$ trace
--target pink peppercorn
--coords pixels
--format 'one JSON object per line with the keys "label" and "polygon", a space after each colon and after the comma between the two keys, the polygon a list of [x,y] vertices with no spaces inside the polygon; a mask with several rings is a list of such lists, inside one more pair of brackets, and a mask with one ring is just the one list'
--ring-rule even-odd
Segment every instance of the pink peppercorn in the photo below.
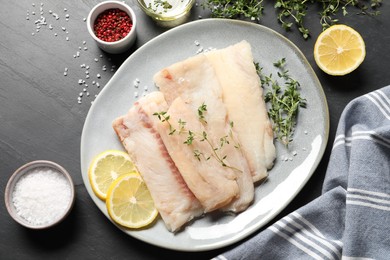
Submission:
{"label": "pink peppercorn", "polygon": [[127,13],[117,8],[113,9],[109,9],[100,14],[96,19],[94,23],[94,32],[97,37],[102,40],[108,42],[113,42],[118,41],[122,39],[127,36],[130,31],[132,27],[132,23],[131,19]]}

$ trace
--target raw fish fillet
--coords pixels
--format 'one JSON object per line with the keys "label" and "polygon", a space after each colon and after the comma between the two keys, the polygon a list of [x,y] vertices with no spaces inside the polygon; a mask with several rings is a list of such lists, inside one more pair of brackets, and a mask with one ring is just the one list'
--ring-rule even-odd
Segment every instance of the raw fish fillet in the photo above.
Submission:
{"label": "raw fish fillet", "polygon": [[[199,137],[204,131],[204,127],[190,108],[181,98],[177,98],[172,103],[167,112],[170,118],[169,123],[160,121],[157,128],[171,157],[175,163],[188,186],[200,202],[204,208],[205,212],[212,211],[226,205],[238,196],[239,190],[236,180],[236,175],[233,170],[223,166],[215,158],[206,159],[207,157],[212,156],[213,152],[207,141],[200,141]],[[189,135],[188,130],[180,131],[181,127],[178,120],[186,122],[184,126],[195,134],[195,139],[190,145],[184,143],[187,139]],[[194,153],[199,150],[202,154],[198,160]],[[173,128],[177,130],[174,134],[170,134]]]}
{"label": "raw fish fillet", "polygon": [[268,176],[267,169],[272,168],[276,153],[273,138],[272,126],[268,116],[263,96],[260,80],[255,68],[250,43],[243,41],[239,43],[228,47],[224,49],[208,52],[205,55],[211,63],[216,73],[216,75],[223,89],[223,101],[226,106],[229,119],[234,122],[234,128],[238,135],[244,153],[248,161],[254,181],[260,180]]}
{"label": "raw fish fillet", "polygon": [[161,92],[153,92],[142,98],[134,104],[127,114],[114,120],[113,127],[124,146],[134,161],[148,188],[153,198],[155,205],[167,227],[170,231],[174,232],[178,230],[186,223],[192,219],[203,214],[203,209],[201,205],[194,195],[187,186],[178,170],[168,153],[159,134],[156,130],[155,122],[159,120],[152,115],[155,111],[166,111],[168,107]]}
{"label": "raw fish fillet", "polygon": [[[218,151],[221,155],[226,156],[226,164],[237,169],[235,172],[237,176],[237,182],[240,191],[239,196],[222,209],[225,210],[237,212],[245,210],[253,200],[254,196],[254,187],[249,166],[241,150],[234,146],[238,146],[238,140],[234,128],[232,128],[228,118],[226,108],[222,100],[222,88],[220,85],[214,69],[211,64],[207,59],[205,55],[198,55],[177,63],[176,63],[162,70],[154,76],[154,81],[164,95],[168,104],[172,104],[179,96],[188,106],[194,115],[198,115],[198,109],[204,104],[208,108],[203,114],[204,118],[201,121],[214,147],[220,147]],[[221,146],[221,138],[226,138],[230,144],[225,143]]]}

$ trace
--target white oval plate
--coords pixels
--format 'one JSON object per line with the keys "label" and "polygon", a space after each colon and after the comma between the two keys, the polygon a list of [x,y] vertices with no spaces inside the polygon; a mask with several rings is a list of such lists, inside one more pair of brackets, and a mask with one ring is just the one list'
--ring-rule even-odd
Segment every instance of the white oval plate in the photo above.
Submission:
{"label": "white oval plate", "polygon": [[[176,234],[169,233],[160,218],[153,226],[140,230],[129,230],[118,226],[124,233],[151,244],[170,249],[185,251],[201,251],[215,249],[232,244],[251,234],[266,224],[286,207],[307,182],[321,160],[328,140],[329,122],[327,102],[321,86],[314,72],[305,57],[297,47],[283,36],[268,28],[256,24],[234,20],[216,19],[206,19],[186,24],[163,33],[140,48],[126,60],[107,84],[92,105],[86,119],[81,138],[81,168],[83,180],[90,195],[100,210],[109,218],[104,203],[95,196],[88,181],[88,166],[94,156],[107,149],[117,149],[124,150],[111,126],[112,121],[128,111],[136,99],[135,92],[140,96],[156,89],[152,81],[153,75],[164,67],[194,55],[201,49],[220,48],[245,40],[251,44],[254,58],[263,68],[263,73],[276,75],[273,63],[282,58],[286,58],[291,77],[301,82],[301,95],[307,99],[308,107],[300,110],[299,117],[293,144],[287,150],[276,141],[278,155],[274,167],[269,173],[269,179],[255,188],[255,200],[252,206],[237,216],[212,213],[191,223],[182,231]],[[136,79],[140,80],[139,88],[133,87]]]}

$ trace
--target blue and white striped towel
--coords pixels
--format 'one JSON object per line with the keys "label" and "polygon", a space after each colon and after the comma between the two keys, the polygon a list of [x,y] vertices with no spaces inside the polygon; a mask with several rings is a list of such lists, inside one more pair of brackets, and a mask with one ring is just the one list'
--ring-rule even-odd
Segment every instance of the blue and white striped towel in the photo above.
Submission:
{"label": "blue and white striped towel", "polygon": [[238,259],[325,259],[390,259],[390,85],[355,99],[348,104],[341,116],[323,187],[323,192],[320,197],[278,221],[268,228],[240,245],[214,258],[215,260]]}

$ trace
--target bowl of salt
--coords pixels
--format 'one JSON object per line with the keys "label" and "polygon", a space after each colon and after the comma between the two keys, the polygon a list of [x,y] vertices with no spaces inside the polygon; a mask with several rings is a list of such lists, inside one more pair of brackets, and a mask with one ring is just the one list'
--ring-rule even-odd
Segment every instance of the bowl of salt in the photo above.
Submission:
{"label": "bowl of salt", "polygon": [[50,161],[40,160],[25,164],[15,171],[8,181],[5,192],[5,201],[6,207],[11,217],[20,224],[28,228],[35,229],[45,229],[54,226],[64,220],[71,210],[74,204],[75,194],[73,181],[70,175],[62,166]]}

